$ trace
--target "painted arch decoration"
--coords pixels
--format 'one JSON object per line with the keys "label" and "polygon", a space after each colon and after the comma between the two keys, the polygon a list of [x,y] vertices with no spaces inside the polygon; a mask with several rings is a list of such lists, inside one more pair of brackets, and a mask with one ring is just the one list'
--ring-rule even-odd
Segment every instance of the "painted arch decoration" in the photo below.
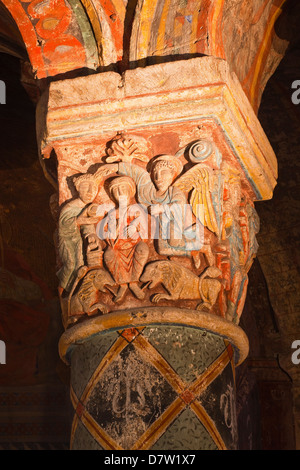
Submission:
{"label": "painted arch decoration", "polygon": [[15,21],[22,36],[35,77],[41,79],[71,71],[75,69],[86,68],[96,69],[99,64],[99,57],[93,33],[90,27],[89,22],[81,3],[75,0],[46,0],[1,0]]}
{"label": "painted arch decoration", "polygon": [[182,55],[186,58],[198,55],[208,55],[227,60],[238,77],[254,109],[258,109],[262,89],[278,64],[286,46],[283,42],[281,52],[276,52],[271,48],[275,35],[274,25],[281,13],[286,0],[256,0],[249,2],[249,0],[236,1],[228,0],[143,0],[138,3],[133,24],[130,48],[130,61],[142,61],[154,63],[161,60],[161,56]]}
{"label": "painted arch decoration", "polygon": [[[98,70],[111,66],[120,72],[138,66],[143,66],[182,57],[186,58],[204,55],[208,55],[225,59],[239,78],[243,88],[253,107],[257,111],[264,86],[276,68],[284,53],[288,43],[276,36],[274,26],[284,7],[286,0],[202,0],[137,0],[133,2],[120,0],[0,0],[13,17],[21,33],[36,78],[41,79],[83,68]],[[272,45],[276,40],[276,50]]]}

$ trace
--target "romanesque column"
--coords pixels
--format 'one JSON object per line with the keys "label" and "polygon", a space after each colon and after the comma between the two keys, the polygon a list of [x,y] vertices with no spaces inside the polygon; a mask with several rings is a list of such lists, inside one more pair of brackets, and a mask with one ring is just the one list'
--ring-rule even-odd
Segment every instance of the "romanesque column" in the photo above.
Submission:
{"label": "romanesque column", "polygon": [[260,228],[253,202],[270,198],[276,182],[276,158],[236,77],[231,74],[225,60],[204,57],[129,70],[122,76],[112,72],[53,82],[40,101],[37,112],[38,134],[42,165],[49,179],[55,170],[58,183],[57,214],[57,246],[59,291],[65,332],[60,341],[60,356],[71,368],[71,398],[74,408],[70,449],[129,450],[175,450],[236,449],[238,432],[235,411],[235,369],[248,355],[248,340],[239,325],[247,290],[247,274],[257,250],[256,234]]}

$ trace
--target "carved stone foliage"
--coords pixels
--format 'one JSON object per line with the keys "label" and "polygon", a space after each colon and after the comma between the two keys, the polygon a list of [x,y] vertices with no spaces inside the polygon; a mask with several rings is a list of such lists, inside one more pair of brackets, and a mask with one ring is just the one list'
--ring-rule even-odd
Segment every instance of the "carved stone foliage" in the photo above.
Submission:
{"label": "carved stone foliage", "polygon": [[72,175],[73,198],[62,204],[58,222],[58,249],[61,266],[58,272],[63,318],[65,326],[87,315],[103,314],[129,307],[159,305],[166,306],[183,306],[208,312],[238,323],[244,304],[248,279],[247,274],[257,249],[256,234],[259,228],[259,221],[252,203],[242,185],[239,173],[225,161],[214,142],[207,139],[198,139],[181,148],[174,154],[162,154],[151,157],[146,139],[118,134],[115,138],[108,142],[104,155],[100,155],[98,163],[93,165],[85,173]]}

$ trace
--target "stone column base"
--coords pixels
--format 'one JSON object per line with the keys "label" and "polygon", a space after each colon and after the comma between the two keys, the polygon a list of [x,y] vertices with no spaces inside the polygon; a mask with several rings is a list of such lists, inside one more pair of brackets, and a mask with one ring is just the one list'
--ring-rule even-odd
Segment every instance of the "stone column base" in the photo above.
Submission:
{"label": "stone column base", "polygon": [[242,329],[220,317],[186,309],[170,308],[144,308],[112,313],[77,325],[64,332],[60,342],[61,357],[71,365],[71,397],[75,412],[71,437],[71,449],[126,450],[174,450],[237,449],[237,434],[235,404],[235,367],[243,361],[248,353],[248,340]]}

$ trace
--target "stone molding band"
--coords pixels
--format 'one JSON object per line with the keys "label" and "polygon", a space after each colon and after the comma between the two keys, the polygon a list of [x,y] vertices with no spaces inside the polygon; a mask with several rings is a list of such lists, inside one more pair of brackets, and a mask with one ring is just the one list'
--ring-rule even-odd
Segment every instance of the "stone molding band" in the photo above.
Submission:
{"label": "stone molding band", "polygon": [[66,330],[62,336],[59,343],[59,351],[61,359],[69,365],[69,358],[72,347],[89,340],[92,336],[106,332],[109,330],[120,330],[133,327],[137,328],[148,325],[177,325],[202,329],[222,336],[233,345],[235,353],[235,360],[236,366],[240,365],[247,357],[249,350],[249,344],[247,336],[241,328],[221,317],[202,312],[179,308],[167,307],[145,307],[112,312],[108,314],[89,319]]}

